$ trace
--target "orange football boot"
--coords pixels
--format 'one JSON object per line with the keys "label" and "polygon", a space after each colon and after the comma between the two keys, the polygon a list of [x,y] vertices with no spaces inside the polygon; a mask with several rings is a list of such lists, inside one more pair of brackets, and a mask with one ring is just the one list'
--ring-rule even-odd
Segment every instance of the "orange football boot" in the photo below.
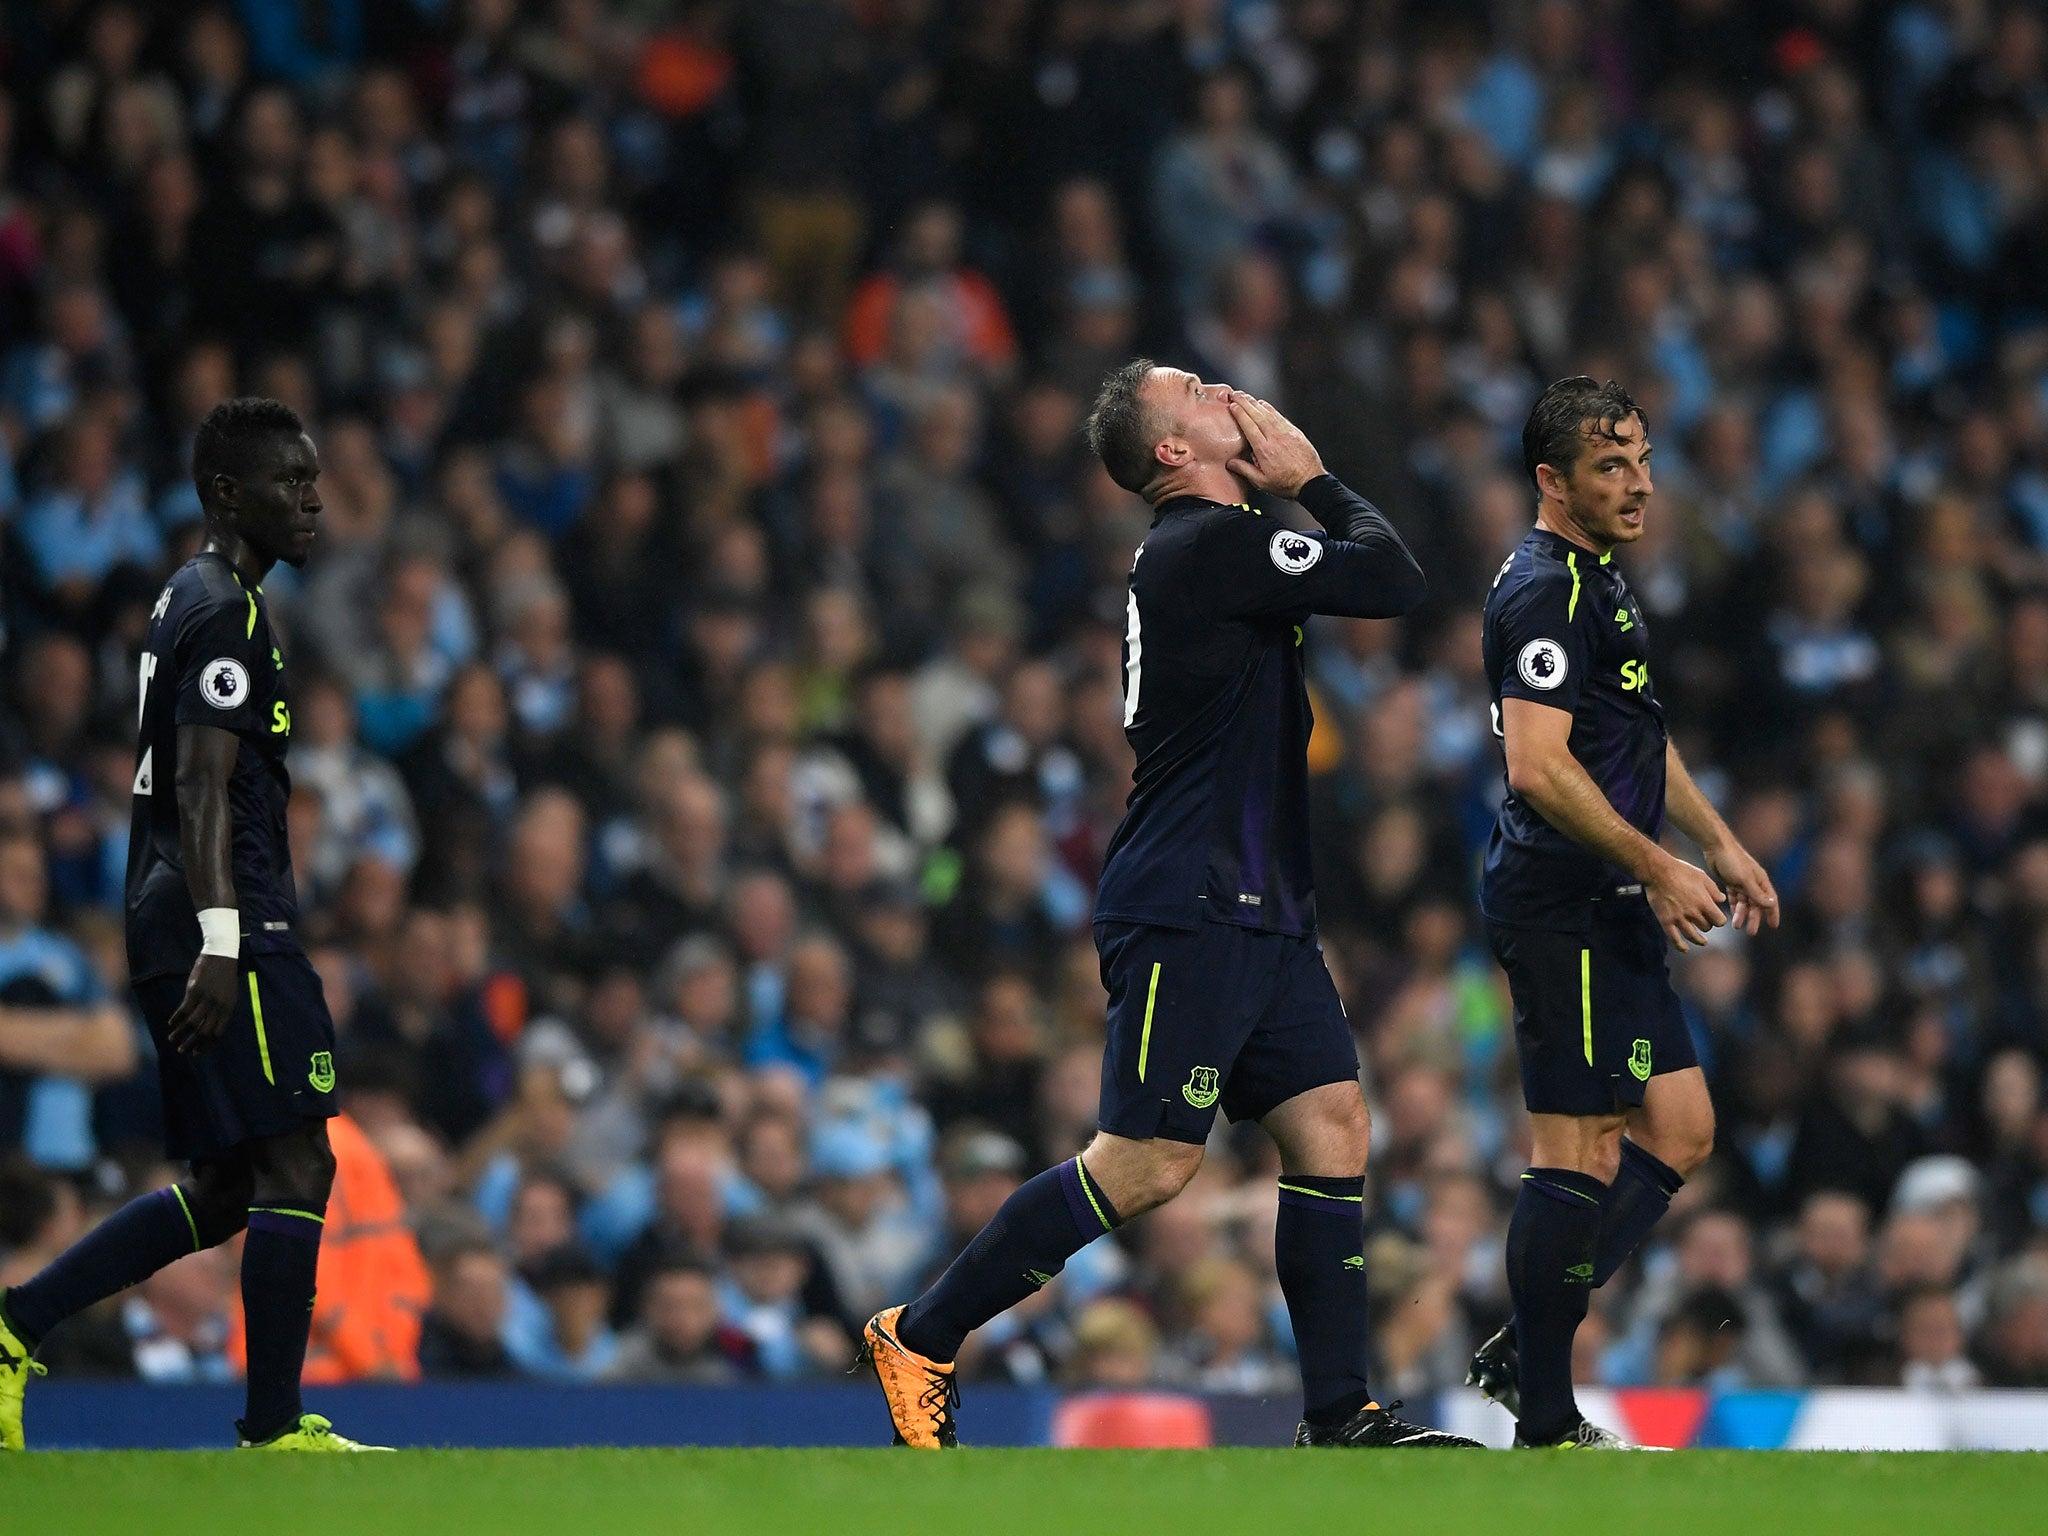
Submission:
{"label": "orange football boot", "polygon": [[921,1449],[955,1448],[958,1393],[953,1364],[932,1361],[908,1349],[894,1332],[904,1308],[898,1305],[874,1315],[864,1327],[861,1357],[872,1367],[883,1391],[895,1429],[895,1443]]}

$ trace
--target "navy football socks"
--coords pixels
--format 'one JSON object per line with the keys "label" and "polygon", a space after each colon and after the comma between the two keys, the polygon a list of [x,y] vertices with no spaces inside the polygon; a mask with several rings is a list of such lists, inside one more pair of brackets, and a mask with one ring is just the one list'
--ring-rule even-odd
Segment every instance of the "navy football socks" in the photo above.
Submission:
{"label": "navy football socks", "polygon": [[241,1428],[243,1439],[260,1443],[296,1426],[301,1416],[300,1380],[309,1334],[325,1208],[297,1203],[250,1207],[241,1273],[248,1357],[246,1409]]}
{"label": "navy football socks", "polygon": [[1593,1284],[1605,1285],[1667,1212],[1673,1197],[1686,1181],[1676,1171],[1626,1137],[1622,1140],[1618,1174],[1603,1197]]}
{"label": "navy football socks", "polygon": [[1531,1443],[1548,1443],[1568,1434],[1580,1419],[1571,1380],[1572,1340],[1589,1307],[1606,1185],[1593,1176],[1570,1169],[1532,1167],[1522,1175],[1521,1189],[1510,1221],[1506,1250],[1508,1280],[1514,1304],[1520,1376],[1522,1438]]}
{"label": "navy football socks", "polygon": [[1281,1174],[1275,1244],[1276,1267],[1293,1328],[1303,1382],[1305,1420],[1318,1428],[1343,1424],[1372,1400],[1368,1382],[1370,1350],[1369,1295],[1363,1248],[1363,1176],[1344,1178]]}
{"label": "navy football socks", "polygon": [[[8,1322],[29,1345],[39,1344],[61,1321],[139,1282],[179,1258],[204,1247],[184,1193],[174,1185],[137,1198],[115,1212],[29,1280],[6,1291],[3,1303]],[[232,1234],[224,1233],[211,1239],[217,1243]]]}
{"label": "navy football socks", "polygon": [[1019,1187],[926,1293],[908,1305],[897,1322],[897,1338],[909,1349],[939,1363],[953,1360],[969,1332],[1021,1301],[1057,1275],[1075,1252],[1122,1223],[1120,1215],[1077,1156],[1041,1173]]}

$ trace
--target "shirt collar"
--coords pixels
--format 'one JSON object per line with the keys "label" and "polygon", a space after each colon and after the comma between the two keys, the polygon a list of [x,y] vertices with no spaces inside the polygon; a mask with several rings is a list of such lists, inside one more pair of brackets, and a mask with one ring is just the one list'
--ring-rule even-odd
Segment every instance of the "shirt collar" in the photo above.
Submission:
{"label": "shirt collar", "polygon": [[1168,498],[1154,505],[1152,522],[1155,526],[1160,520],[1171,514],[1214,507],[1232,508],[1249,512],[1256,516],[1263,515],[1258,509],[1247,503],[1224,503],[1194,495],[1181,495]]}
{"label": "shirt collar", "polygon": [[1589,565],[1610,565],[1613,558],[1613,551],[1596,556],[1590,550],[1539,524],[1531,528],[1531,535],[1558,556],[1579,556],[1581,567]]}

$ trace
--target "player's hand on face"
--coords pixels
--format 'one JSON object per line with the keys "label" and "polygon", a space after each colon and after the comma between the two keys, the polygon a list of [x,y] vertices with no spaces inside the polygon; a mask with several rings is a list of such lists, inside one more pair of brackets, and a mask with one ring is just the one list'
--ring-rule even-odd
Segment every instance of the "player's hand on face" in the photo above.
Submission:
{"label": "player's hand on face", "polygon": [[169,1021],[167,1034],[174,1049],[184,1055],[202,1055],[220,1042],[235,1009],[238,962],[226,956],[202,954],[192,969],[183,999]]}
{"label": "player's hand on face", "polygon": [[1669,856],[1657,875],[1644,879],[1645,894],[1658,921],[1677,949],[1683,951],[1695,944],[1705,946],[1709,932],[1729,920],[1723,910],[1724,894],[1706,872],[1684,860]]}
{"label": "player's hand on face", "polygon": [[1246,441],[1246,455],[1231,459],[1226,468],[1258,489],[1293,500],[1308,481],[1325,472],[1318,452],[1303,433],[1268,403],[1242,393],[1234,395],[1228,406]]}
{"label": "player's hand on face", "polygon": [[1726,847],[1715,850],[1707,856],[1708,867],[1726,888],[1730,896],[1733,925],[1754,936],[1765,925],[1776,929],[1780,920],[1780,905],[1771,880],[1760,864],[1744,849],[1731,841]]}

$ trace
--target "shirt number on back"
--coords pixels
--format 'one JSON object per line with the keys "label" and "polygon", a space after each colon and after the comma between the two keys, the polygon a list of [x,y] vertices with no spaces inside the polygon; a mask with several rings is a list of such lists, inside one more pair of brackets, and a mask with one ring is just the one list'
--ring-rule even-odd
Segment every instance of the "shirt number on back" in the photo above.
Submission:
{"label": "shirt number on back", "polygon": [[[140,657],[138,697],[138,729],[140,731],[146,711],[147,692],[158,663],[158,657],[146,649]],[[145,744],[132,787],[132,794],[142,796],[153,794],[153,748]]]}
{"label": "shirt number on back", "polygon": [[[1126,645],[1126,683],[1123,725],[1127,730],[1132,726],[1139,706],[1141,679],[1141,659],[1142,647],[1140,611],[1134,585],[1128,592],[1128,607]],[[1133,572],[1143,551],[1142,544],[1134,557]]]}

